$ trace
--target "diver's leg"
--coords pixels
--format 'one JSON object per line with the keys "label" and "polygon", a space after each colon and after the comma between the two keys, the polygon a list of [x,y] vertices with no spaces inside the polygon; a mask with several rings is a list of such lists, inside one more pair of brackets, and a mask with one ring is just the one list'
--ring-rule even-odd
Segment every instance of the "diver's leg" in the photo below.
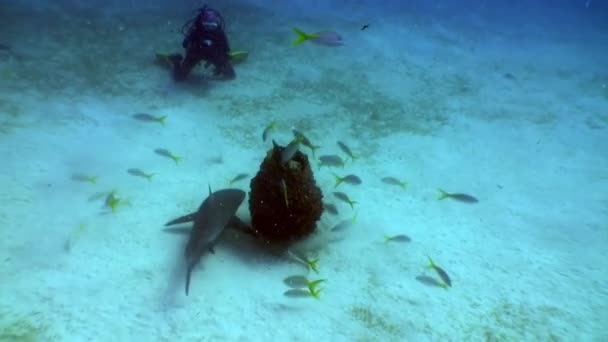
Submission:
{"label": "diver's leg", "polygon": [[173,76],[176,81],[180,81],[184,80],[188,76],[191,71],[200,61],[200,57],[195,54],[191,53],[187,53],[185,57],[179,61],[174,62]]}

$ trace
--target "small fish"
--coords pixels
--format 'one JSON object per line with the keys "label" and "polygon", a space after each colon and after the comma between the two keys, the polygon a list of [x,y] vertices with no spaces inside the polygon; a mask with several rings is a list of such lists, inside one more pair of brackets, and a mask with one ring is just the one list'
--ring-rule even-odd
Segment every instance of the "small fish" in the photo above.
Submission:
{"label": "small fish", "polygon": [[337,144],[340,149],[350,158],[351,158],[351,162],[359,158],[358,157],[354,155],[351,149],[344,143],[340,141],[337,141]]}
{"label": "small fish", "polygon": [[234,178],[230,179],[228,183],[229,185],[230,186],[237,182],[247,178],[249,175],[246,173],[241,173],[237,175]]}
{"label": "small fish", "polygon": [[434,269],[441,279],[443,283],[444,284],[442,284],[444,288],[450,287],[452,286],[450,277],[448,275],[441,267],[437,266],[429,256],[427,256],[429,261],[429,263],[427,267],[431,269]]}
{"label": "small fish", "polygon": [[91,202],[97,201],[103,199],[105,199],[110,192],[111,194],[111,191],[100,191],[102,192],[97,192],[93,194],[88,197],[88,201]]}
{"label": "small fish", "polygon": [[333,195],[340,200],[347,203],[351,206],[351,209],[354,209],[354,205],[358,203],[357,201],[354,201],[349,198],[345,193],[341,192],[333,192]]}
{"label": "small fish", "polygon": [[298,151],[300,142],[300,139],[296,138],[291,142],[282,150],[281,155],[281,164],[285,164],[286,163],[293,158]]}
{"label": "small fish", "polygon": [[286,208],[289,208],[288,194],[287,189],[287,185],[284,179],[281,179],[281,188],[283,195]]}
{"label": "small fish", "polygon": [[175,155],[168,150],[163,148],[158,148],[154,150],[155,153],[161,156],[166,157],[172,159],[177,165],[181,159],[181,157]]}
{"label": "small fish", "polygon": [[337,33],[333,31],[321,31],[311,34],[305,32],[297,28],[293,28],[293,31],[297,34],[297,38],[292,42],[292,45],[298,45],[304,42],[309,40],[314,43],[321,45],[330,46],[340,46],[344,44],[342,37]]}
{"label": "small fish", "polygon": [[151,181],[153,176],[156,174],[152,173],[146,173],[140,169],[136,168],[131,168],[127,170],[127,173],[134,176],[145,178],[149,181]]}
{"label": "small fish", "polygon": [[411,240],[412,239],[408,236],[403,234],[401,234],[392,236],[386,235],[384,236],[385,240],[386,243],[391,242],[410,242]]}
{"label": "small fish", "polygon": [[344,167],[344,163],[345,164],[343,160],[340,156],[336,155],[323,155],[319,157],[319,169],[323,166],[334,167]]}
{"label": "small fish", "polygon": [[317,286],[321,283],[325,281],[325,279],[319,279],[311,281],[304,275],[296,275],[285,278],[283,281],[286,285],[292,288],[307,288],[313,292],[315,291]]}
{"label": "small fish", "polygon": [[336,180],[335,187],[337,187],[343,182],[347,184],[355,185],[359,185],[362,183],[361,179],[357,176],[352,174],[345,176],[342,177],[336,174],[334,174],[335,180]]}
{"label": "small fish", "polygon": [[284,296],[292,298],[305,298],[312,297],[318,299],[320,299],[320,292],[323,290],[321,289],[314,291],[316,292],[312,292],[308,289],[291,289],[284,292]]}
{"label": "small fish", "polygon": [[165,121],[167,117],[166,115],[164,116],[159,116],[157,117],[150,114],[144,113],[137,113],[132,116],[132,117],[137,120],[147,122],[157,122],[164,126],[165,125]]}
{"label": "small fish", "polygon": [[503,77],[510,80],[516,80],[515,76],[512,74],[508,72],[504,74]]}
{"label": "small fish", "polygon": [[442,190],[443,189],[438,189],[439,193],[439,195],[438,200],[442,200],[446,198],[450,198],[461,202],[468,203],[477,203],[478,199],[470,195],[462,193],[448,193]]}
{"label": "small fish", "polygon": [[365,29],[369,28],[369,24],[364,24],[361,28],[361,30],[367,30]]}
{"label": "small fish", "polygon": [[292,128],[292,132],[295,138],[300,140],[300,141],[304,146],[308,147],[311,151],[313,158],[315,157],[315,152],[320,146],[313,145],[309,139],[301,132],[294,128]]}
{"label": "small fish", "polygon": [[223,164],[223,160],[222,156],[216,156],[214,157],[209,158],[205,161],[209,164],[214,164],[218,165]]}
{"label": "small fish", "polygon": [[86,225],[84,224],[80,224],[79,226],[74,229],[66,240],[64,244],[64,250],[69,253],[72,247],[86,230]]}
{"label": "small fish", "polygon": [[309,281],[308,280],[306,276],[302,275],[296,275],[285,278],[283,281],[286,285],[292,288],[302,288],[307,287]]}
{"label": "small fish", "polygon": [[87,175],[82,173],[75,173],[71,175],[71,180],[81,182],[87,182],[92,184],[96,184],[98,177],[94,176]]}
{"label": "small fish", "polygon": [[116,212],[119,205],[123,204],[128,205],[128,201],[122,199],[117,197],[115,191],[110,191],[112,192],[108,193],[104,202],[105,207],[110,208],[112,213]]}
{"label": "small fish", "polygon": [[381,180],[383,183],[391,185],[396,185],[402,187],[404,190],[407,189],[407,185],[408,185],[407,181],[401,181],[394,177],[389,177],[391,176],[387,177],[383,177]]}
{"label": "small fish", "polygon": [[324,209],[329,213],[332,215],[338,215],[339,213],[336,206],[334,204],[330,203],[323,203]]}
{"label": "small fish", "polygon": [[351,227],[354,222],[354,219],[345,219],[336,224],[335,226],[330,229],[331,232],[336,233],[344,231]]}
{"label": "small fish", "polygon": [[267,139],[270,133],[275,130],[276,126],[276,122],[274,120],[267,125],[263,131],[262,136],[263,141],[264,143]]}
{"label": "small fish", "polygon": [[319,258],[314,259],[310,259],[306,257],[302,257],[287,249],[287,253],[289,257],[307,267],[307,269],[311,270],[318,274],[319,273],[318,268],[318,264]]}

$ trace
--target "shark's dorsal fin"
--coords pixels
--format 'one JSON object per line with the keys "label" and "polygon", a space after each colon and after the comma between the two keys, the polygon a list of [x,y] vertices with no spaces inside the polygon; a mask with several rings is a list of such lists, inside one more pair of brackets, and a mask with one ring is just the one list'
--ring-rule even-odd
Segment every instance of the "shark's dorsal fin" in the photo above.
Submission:
{"label": "shark's dorsal fin", "polygon": [[209,194],[210,197],[212,194],[212,192],[210,184],[208,184]]}

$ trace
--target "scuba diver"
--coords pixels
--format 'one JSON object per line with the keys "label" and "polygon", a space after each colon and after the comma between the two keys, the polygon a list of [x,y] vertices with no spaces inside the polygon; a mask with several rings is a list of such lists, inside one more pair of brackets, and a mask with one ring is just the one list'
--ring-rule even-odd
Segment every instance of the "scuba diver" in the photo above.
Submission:
{"label": "scuba diver", "polygon": [[205,68],[214,65],[213,74],[220,79],[234,79],[236,76],[234,69],[230,61],[230,49],[227,37],[224,31],[225,27],[224,21],[221,15],[215,10],[206,5],[196,11],[196,16],[185,23],[182,27],[181,32],[185,35],[182,45],[185,50],[185,56],[178,54],[167,56],[173,67],[173,76],[176,81],[181,81],[185,79],[194,67],[202,61],[205,61]]}

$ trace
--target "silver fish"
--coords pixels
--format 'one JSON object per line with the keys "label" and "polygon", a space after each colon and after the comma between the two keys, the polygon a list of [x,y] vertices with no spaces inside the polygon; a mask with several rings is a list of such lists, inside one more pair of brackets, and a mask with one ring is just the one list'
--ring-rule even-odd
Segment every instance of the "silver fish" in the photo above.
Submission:
{"label": "silver fish", "polygon": [[301,132],[294,128],[293,127],[292,132],[295,138],[299,140],[302,144],[310,149],[314,159],[315,156],[315,152],[320,146],[313,145],[309,139]]}
{"label": "silver fish", "polygon": [[309,281],[306,276],[300,275],[295,275],[285,278],[283,281],[286,285],[292,288],[305,288],[309,285]]}
{"label": "silver fish", "polygon": [[323,155],[319,157],[319,167],[323,166],[336,167],[343,167],[345,163],[341,157],[337,155]]}
{"label": "silver fish", "polygon": [[350,157],[352,161],[353,161],[359,157],[356,157],[348,146],[344,143],[340,141],[337,141],[337,144],[340,149],[349,157]]}
{"label": "silver fish", "polygon": [[350,205],[352,209],[354,209],[354,205],[357,204],[357,201],[354,201],[349,198],[345,193],[341,192],[333,192],[333,195],[338,199],[349,204]]}
{"label": "silver fish", "polygon": [[246,173],[241,173],[237,175],[229,181],[229,185],[231,185],[241,180],[246,179],[249,175]]}
{"label": "silver fish", "polygon": [[281,155],[281,163],[284,164],[286,163],[293,158],[298,151],[300,142],[300,140],[296,138],[291,142],[282,150]]}
{"label": "silver fish", "polygon": [[97,177],[88,175],[83,173],[75,173],[71,175],[71,180],[79,182],[86,182],[90,183],[95,184],[97,180]]}
{"label": "silver fish", "polygon": [[407,188],[407,182],[398,180],[397,178],[388,176],[389,177],[383,177],[381,180],[383,183],[391,185],[396,185],[400,186],[405,189]]}
{"label": "silver fish", "polygon": [[264,143],[266,141],[270,133],[274,130],[276,126],[276,122],[273,121],[267,125],[263,131],[262,138]]}
{"label": "silver fish", "polygon": [[334,31],[329,31],[319,31],[314,34],[319,37],[311,39],[312,42],[317,44],[329,46],[340,46],[344,44],[343,39],[341,35]]}
{"label": "silver fish", "polygon": [[448,193],[440,189],[439,190],[440,194],[438,200],[442,200],[446,198],[450,198],[461,202],[468,203],[475,203],[479,202],[479,200],[473,196],[467,194],[461,193]]}
{"label": "silver fish", "polygon": [[157,117],[150,114],[144,113],[137,113],[132,116],[132,117],[137,120],[147,122],[157,122],[161,124],[161,125],[165,125],[165,121],[167,117],[166,115],[164,116],[159,116]]}
{"label": "silver fish", "polygon": [[452,285],[451,280],[446,271],[440,267],[436,265],[430,257],[428,257],[429,263],[427,267],[431,269],[434,269],[441,279],[442,279],[444,287],[451,287]]}
{"label": "silver fish", "polygon": [[400,235],[389,236],[385,236],[385,242],[410,242],[411,240],[412,239],[408,236],[403,234],[398,234]]}
{"label": "silver fish", "polygon": [[357,176],[352,174],[345,176],[342,177],[336,174],[334,174],[334,176],[336,180],[335,187],[337,187],[343,182],[347,184],[355,185],[359,185],[362,183],[361,179]]}
{"label": "silver fish", "polygon": [[127,170],[127,173],[134,176],[139,177],[145,178],[149,181],[151,181],[151,180],[154,175],[153,173],[147,173],[140,169],[136,168],[131,168]]}

